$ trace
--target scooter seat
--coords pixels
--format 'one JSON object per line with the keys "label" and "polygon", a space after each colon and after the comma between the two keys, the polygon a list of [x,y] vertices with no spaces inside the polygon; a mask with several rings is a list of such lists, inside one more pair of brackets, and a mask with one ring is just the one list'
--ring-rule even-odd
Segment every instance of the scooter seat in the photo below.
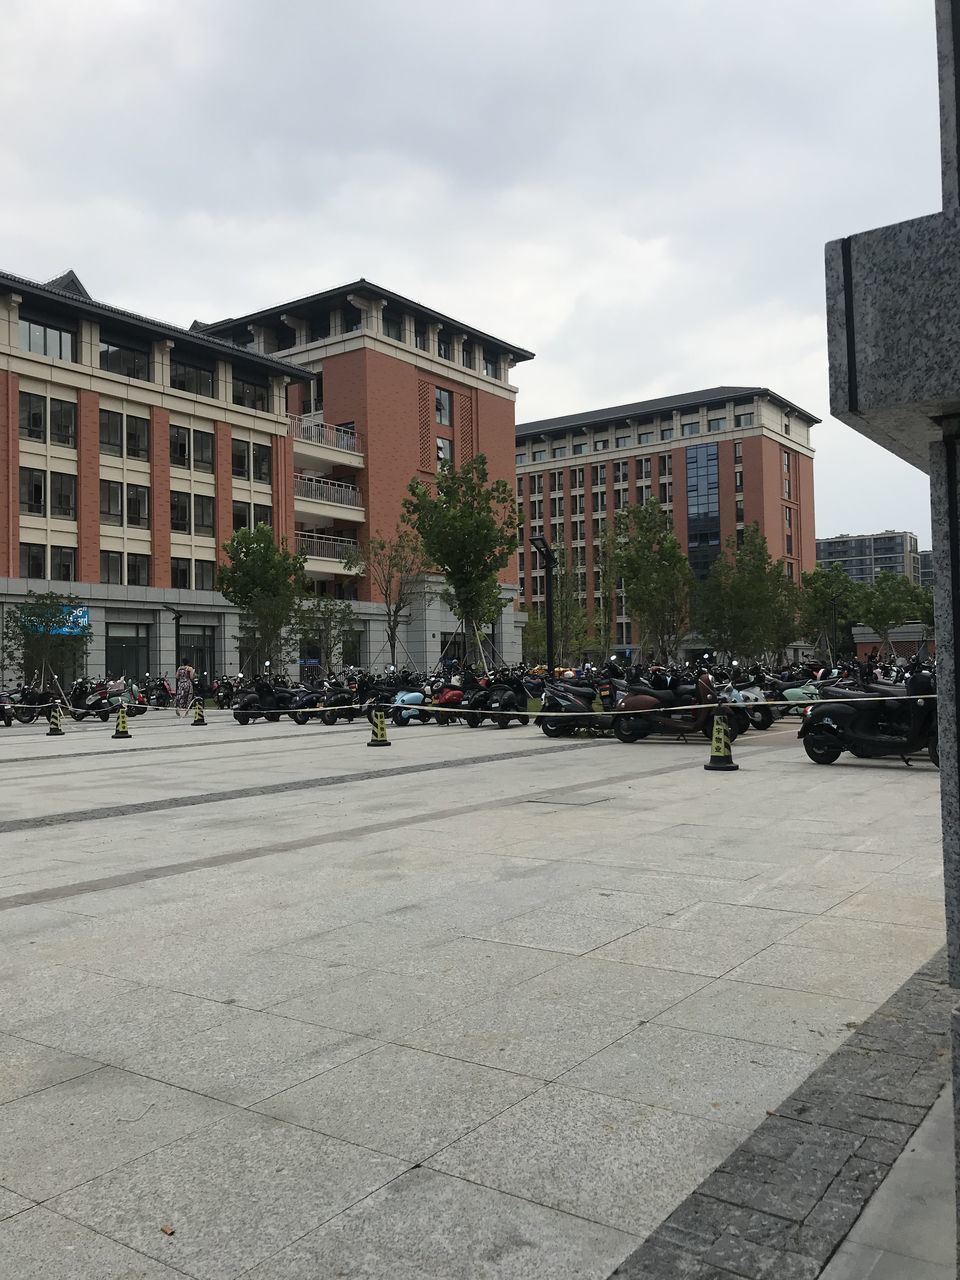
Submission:
{"label": "scooter seat", "polygon": [[561,689],[578,697],[587,697],[592,701],[596,696],[597,692],[593,686],[566,681],[562,681],[558,683]]}

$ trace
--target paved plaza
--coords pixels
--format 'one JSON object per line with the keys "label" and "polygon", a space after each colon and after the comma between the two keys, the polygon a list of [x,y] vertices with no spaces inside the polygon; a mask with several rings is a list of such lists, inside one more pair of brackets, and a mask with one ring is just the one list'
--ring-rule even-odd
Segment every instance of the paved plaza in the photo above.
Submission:
{"label": "paved plaza", "polygon": [[204,729],[155,713],[132,722],[130,742],[113,742],[110,726],[67,724],[64,738],[47,738],[46,725],[0,731],[0,1275],[6,1280],[235,1280],[603,1280],[944,943],[937,772],[928,763],[842,761],[830,769],[808,763],[789,721],[736,741],[737,774],[705,773],[706,742],[547,741],[536,729],[393,729],[390,750],[367,750],[369,726],[238,725],[216,712]]}

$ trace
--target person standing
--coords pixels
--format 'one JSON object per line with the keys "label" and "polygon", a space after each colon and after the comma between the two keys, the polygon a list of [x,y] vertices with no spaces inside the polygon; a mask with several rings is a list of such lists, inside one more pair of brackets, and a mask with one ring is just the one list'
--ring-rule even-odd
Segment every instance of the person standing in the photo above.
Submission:
{"label": "person standing", "polygon": [[176,683],[175,704],[176,714],[179,719],[182,711],[184,716],[188,716],[193,697],[194,687],[193,683],[195,672],[186,658],[182,658],[175,676]]}

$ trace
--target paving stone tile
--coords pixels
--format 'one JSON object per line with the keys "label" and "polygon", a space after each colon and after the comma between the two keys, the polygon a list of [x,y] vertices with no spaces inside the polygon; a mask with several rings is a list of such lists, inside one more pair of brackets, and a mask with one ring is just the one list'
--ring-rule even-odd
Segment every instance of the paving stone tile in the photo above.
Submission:
{"label": "paving stone tile", "polygon": [[705,1256],[705,1261],[709,1264],[728,1269],[735,1275],[757,1280],[776,1277],[776,1280],[817,1280],[821,1270],[820,1263],[814,1258],[797,1255],[787,1255],[728,1233],[721,1237]]}
{"label": "paving stone tile", "polygon": [[623,963],[674,970],[718,978],[757,953],[764,945],[741,937],[731,938],[718,934],[700,933],[646,926],[592,952],[594,958],[618,961]]}
{"label": "paving stone tile", "polygon": [[662,928],[718,935],[729,938],[740,938],[766,946],[784,938],[808,921],[809,916],[795,911],[774,910],[756,906],[721,903],[699,903],[676,914],[662,923]]}
{"label": "paving stone tile", "polygon": [[628,1034],[563,1075],[560,1082],[680,1112],[708,1117],[742,1127],[761,1123],[768,1109],[776,1105],[811,1072],[819,1060],[810,1054],[652,1023]]}
{"label": "paving stone tile", "polygon": [[[0,1219],[6,1219],[31,1207],[34,1202],[0,1187]],[[0,1269],[0,1274],[4,1273]]]}
{"label": "paving stone tile", "polygon": [[616,1016],[649,1019],[710,982],[707,977],[662,969],[617,963],[589,956],[571,959],[519,985],[515,990],[517,995],[538,997],[550,1003],[567,1004],[580,1008],[588,1005]]}
{"label": "paving stone tile", "polygon": [[738,1144],[745,1132],[704,1119],[676,1114],[553,1084],[512,1107],[431,1159],[429,1166],[462,1177],[621,1229],[645,1234],[722,1159]]}
{"label": "paving stone tile", "polygon": [[260,1112],[413,1162],[420,1162],[471,1129],[541,1087],[542,1081],[416,1050],[388,1045],[269,1098],[256,1108]]}
{"label": "paving stone tile", "polygon": [[349,965],[272,951],[244,956],[226,964],[205,966],[187,974],[180,974],[174,982],[162,985],[203,998],[261,1010],[270,1005],[313,991],[332,988],[360,975],[365,971]]}
{"label": "paving stone tile", "polygon": [[852,918],[831,913],[809,921],[789,935],[789,945],[793,947],[808,947],[818,951],[829,951],[887,962],[893,954],[918,966],[926,962],[944,944],[944,930],[940,928],[920,928]]}
{"label": "paving stone tile", "polygon": [[[418,949],[432,935],[411,927],[394,927],[381,922],[362,921],[284,944],[278,950],[288,954],[301,955],[348,964],[360,969],[384,968],[410,951]],[[444,936],[440,934],[435,937],[439,942]]]}
{"label": "paving stone tile", "polygon": [[430,976],[371,971],[339,984],[310,992],[270,1007],[269,1013],[381,1039],[402,1040],[406,1034],[433,1018],[458,1011],[468,998],[458,982]]}
{"label": "paving stone tile", "polygon": [[566,956],[547,949],[540,949],[530,945],[509,945],[495,940],[467,937],[429,943],[416,947],[395,960],[388,960],[382,967],[394,972],[411,974],[416,976],[442,978],[446,984],[455,984],[469,994],[482,995],[513,986],[564,961]]}
{"label": "paving stone tile", "polygon": [[818,952],[808,947],[791,947],[789,940],[785,943],[773,944],[726,975],[729,979],[806,991],[876,1003],[889,997],[913,972],[910,961],[898,959],[883,962],[874,958],[867,964],[862,956],[833,952]]}
{"label": "paving stone tile", "polygon": [[738,1039],[776,1045],[808,1053],[825,1054],[838,1046],[871,1013],[873,1005],[863,1002],[721,979],[660,1015],[657,1020],[672,1025]]}
{"label": "paving stone tile", "polygon": [[[405,1166],[399,1161],[249,1112],[237,1110],[220,1121],[54,1199],[50,1207],[94,1230],[201,1280],[232,1280],[401,1173]],[[160,1224],[170,1224],[176,1233],[168,1237],[159,1231]]]}
{"label": "paving stone tile", "polygon": [[243,1280],[315,1280],[340,1274],[354,1280],[483,1280],[604,1280],[635,1245],[638,1238],[534,1203],[425,1169],[414,1169],[251,1271]]}
{"label": "paving stone tile", "polygon": [[0,1274],[11,1280],[175,1280],[183,1274],[46,1209],[38,1206],[0,1224]]}
{"label": "paving stone tile", "polygon": [[952,1263],[946,1266],[930,1264],[920,1260],[889,1253],[848,1241],[843,1244],[822,1274],[822,1280],[955,1280],[956,1268]]}
{"label": "paving stone tile", "polygon": [[212,1122],[230,1111],[224,1104],[111,1068],[104,1068],[4,1104],[0,1109],[0,1184],[31,1199],[42,1200],[114,1168],[142,1154]]}
{"label": "paving stone tile", "polygon": [[52,1049],[14,1037],[0,1034],[0,1104],[96,1069],[100,1063]]}
{"label": "paving stone tile", "polygon": [[134,990],[134,984],[112,977],[63,966],[48,966],[26,974],[20,971],[0,983],[0,1029],[16,1032],[19,1027],[32,1025],[42,1017],[49,1016],[90,1005]]}
{"label": "paving stone tile", "polygon": [[560,902],[525,913],[475,931],[481,937],[507,943],[517,943],[526,948],[541,948],[549,952],[565,952],[581,955],[634,930],[637,924],[659,919],[662,913],[652,908],[640,920],[601,914],[587,906]]}
{"label": "paving stone tile", "polygon": [[906,891],[903,887],[886,889],[875,886],[851,897],[830,912],[833,917],[875,921],[922,928],[937,929],[944,927],[944,906],[942,896],[932,897],[926,894]]}

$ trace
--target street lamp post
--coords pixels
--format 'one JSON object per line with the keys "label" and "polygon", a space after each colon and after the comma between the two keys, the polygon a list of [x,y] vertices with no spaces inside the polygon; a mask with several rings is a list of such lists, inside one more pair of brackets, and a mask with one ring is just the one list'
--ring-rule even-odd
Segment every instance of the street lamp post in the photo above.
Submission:
{"label": "street lamp post", "polygon": [[531,546],[539,552],[545,567],[546,650],[548,679],[554,677],[554,619],[553,578],[556,561],[555,552],[542,534],[531,537]]}
{"label": "street lamp post", "polygon": [[181,649],[180,626],[181,625],[182,613],[169,604],[163,604],[163,609],[173,615],[175,635],[175,664],[179,666],[182,656],[180,651]]}

